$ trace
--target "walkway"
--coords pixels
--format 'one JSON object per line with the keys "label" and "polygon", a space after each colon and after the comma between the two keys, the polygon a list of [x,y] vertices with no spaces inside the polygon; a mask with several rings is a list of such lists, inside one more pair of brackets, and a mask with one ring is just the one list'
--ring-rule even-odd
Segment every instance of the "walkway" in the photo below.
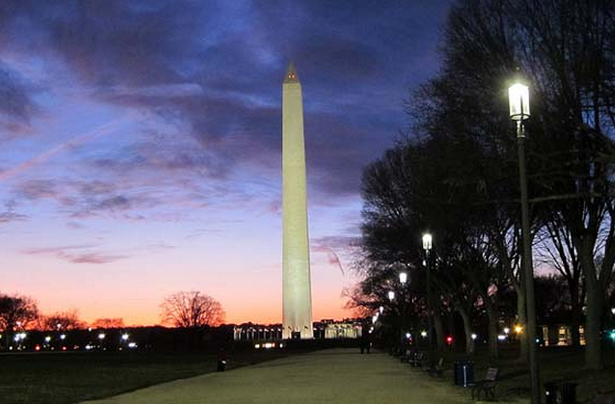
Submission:
{"label": "walkway", "polygon": [[360,355],[356,349],[333,349],[289,357],[220,373],[212,373],[158,385],[102,400],[86,402],[90,404],[196,404],[292,403],[379,404],[444,404],[469,403],[468,395],[453,388],[452,383],[429,378],[424,372],[410,367],[385,354],[379,353]]}

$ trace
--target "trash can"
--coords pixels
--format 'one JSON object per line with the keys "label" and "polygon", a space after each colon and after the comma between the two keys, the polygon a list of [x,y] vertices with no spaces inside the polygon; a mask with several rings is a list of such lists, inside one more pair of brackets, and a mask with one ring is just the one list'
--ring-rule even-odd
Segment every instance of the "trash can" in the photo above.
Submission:
{"label": "trash can", "polygon": [[454,384],[455,386],[459,386],[459,376],[460,372],[459,370],[460,366],[460,362],[459,361],[455,361],[453,364],[454,370],[453,368]]}
{"label": "trash can", "polygon": [[561,404],[576,404],[576,391],[577,383],[569,382],[563,382],[561,385]]}
{"label": "trash can", "polygon": [[558,402],[558,397],[557,399],[558,391],[558,383],[554,382],[546,382],[548,383],[544,383],[545,395],[546,401],[545,399],[545,404],[557,404]]}
{"label": "trash can", "polygon": [[467,387],[469,384],[474,382],[473,361],[455,361],[454,364],[454,384],[457,386]]}

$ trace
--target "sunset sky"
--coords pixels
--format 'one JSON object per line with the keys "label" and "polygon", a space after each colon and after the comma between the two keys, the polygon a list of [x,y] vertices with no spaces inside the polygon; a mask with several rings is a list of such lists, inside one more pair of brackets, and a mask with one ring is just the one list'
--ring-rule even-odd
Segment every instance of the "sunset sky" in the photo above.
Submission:
{"label": "sunset sky", "polygon": [[404,99],[438,69],[437,47],[448,6],[448,1],[230,1],[54,1],[2,0],[0,8],[0,292],[34,296],[44,313],[76,309],[87,322],[100,317],[123,317],[126,324],[158,324],[160,303],[167,294],[183,290],[200,290],[219,300],[227,312],[227,322],[281,322],[281,82],[290,59],[296,61],[304,97],[314,320],[350,316],[342,290],[354,284],[352,245],[360,241],[360,180],[362,168],[389,147],[412,120],[404,111]]}

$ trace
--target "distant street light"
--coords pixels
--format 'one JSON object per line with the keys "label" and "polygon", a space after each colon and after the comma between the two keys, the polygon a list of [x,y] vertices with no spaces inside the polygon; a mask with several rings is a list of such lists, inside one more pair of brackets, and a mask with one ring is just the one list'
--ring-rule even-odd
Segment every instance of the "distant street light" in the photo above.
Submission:
{"label": "distant street light", "polygon": [[424,250],[428,251],[432,249],[432,235],[428,233],[424,233],[422,237],[423,247]]}
{"label": "distant street light", "polygon": [[384,310],[384,307],[382,306],[380,306],[379,309],[380,314],[383,314]]}
{"label": "distant street light", "polygon": [[[404,339],[404,334],[406,330],[406,307],[405,290],[405,286],[408,278],[408,274],[404,271],[399,273],[399,280],[402,286],[401,291],[401,300],[400,298],[401,306],[401,312],[400,333],[401,337],[400,340],[402,351],[403,353],[405,340]],[[407,336],[406,339],[410,339]]]}
{"label": "distant street light", "polygon": [[103,340],[104,340],[106,336],[105,333],[100,333],[98,334],[98,338],[100,341],[100,349],[102,350],[104,349],[103,344]]}
{"label": "distant street light", "polygon": [[426,280],[427,298],[428,320],[429,346],[430,352],[431,352],[433,348],[433,340],[432,336],[433,334],[433,330],[432,323],[433,325],[432,310],[431,298],[430,275],[431,270],[430,259],[430,252],[432,248],[432,243],[433,239],[431,233],[425,233],[422,237],[422,242],[425,253],[425,261],[427,272]]}
{"label": "distant street light", "polygon": [[527,340],[529,352],[530,377],[531,385],[531,396],[533,404],[540,404],[541,400],[537,352],[536,335],[536,321],[534,291],[534,284],[531,241],[527,179],[525,156],[525,130],[524,123],[530,116],[529,89],[527,85],[518,82],[509,87],[510,119],[516,122],[518,149],[522,220],[522,228],[523,262],[526,287],[527,335]]}
{"label": "distant street light", "polygon": [[393,291],[389,291],[388,293],[388,297],[391,302],[394,300],[395,296],[395,292]]}

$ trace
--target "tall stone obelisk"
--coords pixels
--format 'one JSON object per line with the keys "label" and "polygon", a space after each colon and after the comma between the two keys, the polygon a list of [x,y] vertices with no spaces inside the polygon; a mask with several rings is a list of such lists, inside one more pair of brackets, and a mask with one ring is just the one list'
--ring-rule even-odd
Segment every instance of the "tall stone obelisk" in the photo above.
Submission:
{"label": "tall stone obelisk", "polygon": [[301,87],[294,64],[290,63],[283,84],[282,126],[283,172],[283,339],[299,337],[303,339],[313,338],[310,270],[307,211],[306,172],[302,95]]}

